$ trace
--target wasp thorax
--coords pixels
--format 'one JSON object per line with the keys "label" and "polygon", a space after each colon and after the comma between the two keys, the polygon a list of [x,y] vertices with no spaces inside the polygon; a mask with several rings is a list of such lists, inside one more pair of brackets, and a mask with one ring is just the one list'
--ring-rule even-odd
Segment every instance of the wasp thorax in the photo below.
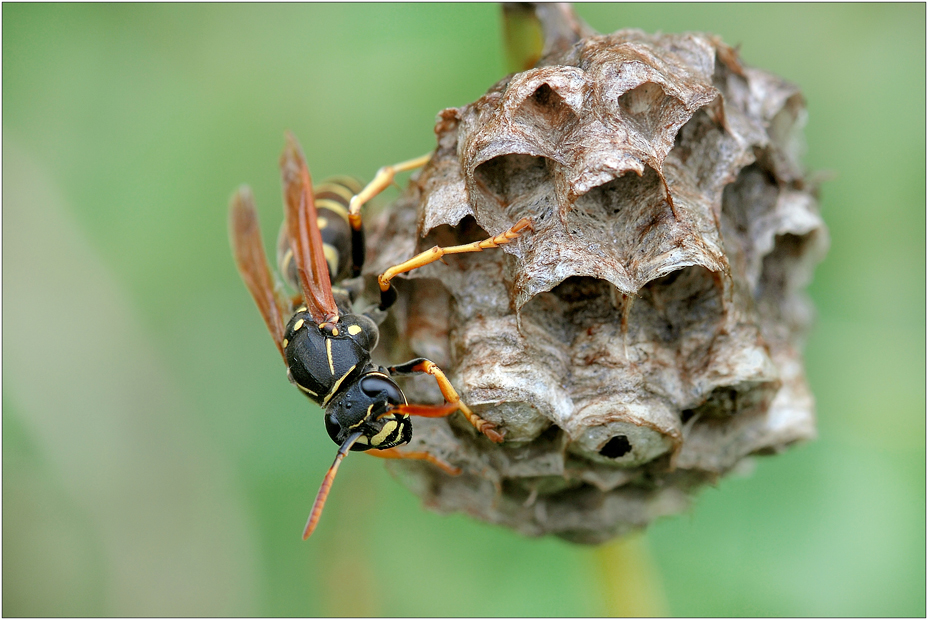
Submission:
{"label": "wasp thorax", "polygon": [[[425,354],[443,366],[473,411],[504,429],[507,441],[498,447],[464,430],[456,419],[417,421],[416,448],[450,456],[470,474],[452,478],[420,463],[400,463],[430,506],[458,510],[532,534],[552,533],[578,541],[600,541],[686,507],[691,490],[733,469],[749,455],[776,452],[815,433],[812,401],[799,352],[812,313],[802,290],[827,244],[827,233],[799,159],[805,110],[798,88],[766,72],[740,65],[736,52],[710,34],[654,35],[627,29],[604,37],[584,33],[530,70],[506,77],[475,103],[440,113],[434,157],[389,213],[372,274],[433,245],[454,245],[501,233],[525,216],[532,219],[532,232],[497,251],[450,258],[415,271],[401,289],[392,349],[399,358]],[[413,402],[441,402],[432,384],[407,388]]]}
{"label": "wasp thorax", "polygon": [[377,343],[378,333],[376,325],[367,317],[349,314],[343,316],[333,323],[317,324],[308,312],[304,309],[296,312],[287,325],[283,342],[288,369],[288,378],[311,399],[324,406],[356,377],[366,370],[370,362],[370,352]]}

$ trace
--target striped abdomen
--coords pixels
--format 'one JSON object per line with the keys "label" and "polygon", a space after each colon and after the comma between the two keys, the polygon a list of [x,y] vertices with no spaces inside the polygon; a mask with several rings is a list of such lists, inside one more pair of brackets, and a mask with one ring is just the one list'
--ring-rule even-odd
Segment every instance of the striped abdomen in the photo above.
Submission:
{"label": "striped abdomen", "polygon": [[[357,180],[349,177],[335,177],[313,187],[313,191],[317,215],[317,223],[322,237],[324,254],[329,268],[330,280],[333,284],[352,275],[352,253],[351,228],[348,221],[348,206],[351,198],[363,189]],[[279,233],[277,249],[278,266],[281,274],[293,289],[300,290],[296,271],[285,223]]]}

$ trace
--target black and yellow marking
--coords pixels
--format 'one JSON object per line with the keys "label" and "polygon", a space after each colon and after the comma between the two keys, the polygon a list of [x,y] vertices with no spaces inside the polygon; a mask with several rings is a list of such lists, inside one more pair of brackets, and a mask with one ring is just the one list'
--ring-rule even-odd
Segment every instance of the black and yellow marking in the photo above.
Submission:
{"label": "black and yellow marking", "polygon": [[323,249],[329,268],[332,283],[351,275],[357,275],[350,272],[353,256],[353,244],[355,243],[349,223],[349,205],[352,197],[363,189],[358,181],[349,177],[339,177],[330,179],[314,188],[315,203],[317,211],[317,220],[324,245]]}
{"label": "black and yellow marking", "polygon": [[[313,532],[340,463],[349,451],[371,451],[384,458],[409,458],[426,460],[455,476],[460,470],[426,452],[396,450],[396,446],[407,444],[413,439],[410,415],[432,417],[446,416],[457,410],[468,412],[463,405],[409,405],[400,387],[370,360],[379,336],[376,323],[370,317],[351,314],[351,303],[363,284],[359,279],[341,284],[347,276],[359,276],[365,257],[365,243],[359,208],[392,182],[394,173],[413,169],[427,163],[429,155],[381,169],[371,183],[364,187],[352,178],[338,177],[313,187],[303,154],[295,139],[289,135],[281,161],[286,217],[277,239],[277,261],[281,275],[296,295],[280,292],[267,263],[251,195],[247,189],[239,190],[230,207],[230,228],[235,262],[286,364],[288,379],[312,400],[325,408],[325,429],[340,448],[321,485],[304,530],[304,539]],[[425,365],[415,365],[414,371],[434,374],[447,397],[454,389],[442,384],[443,375]],[[300,306],[285,325],[283,319],[293,306]]]}
{"label": "black and yellow marking", "polygon": [[313,397],[318,397],[319,395],[311,390],[301,385],[297,384],[296,384],[298,388],[309,395]]}
{"label": "black and yellow marking", "polygon": [[327,405],[333,396],[337,394],[342,384],[355,369],[358,365],[353,365],[335,382],[329,392],[324,396],[322,404],[323,406]]}
{"label": "black and yellow marking", "polygon": [[317,201],[321,198],[331,198],[330,194],[337,196],[336,200],[343,203],[347,207],[353,197],[361,192],[363,188],[361,183],[354,177],[343,175],[330,177],[320,184],[314,187],[314,195]]}
{"label": "black and yellow marking", "polygon": [[370,363],[370,348],[366,339],[361,336],[348,333],[348,328],[356,324],[348,314],[346,319],[337,316],[332,322],[317,323],[306,309],[295,313],[287,325],[281,342],[292,380],[305,393],[319,404],[325,406],[345,385],[349,385],[354,377]]}
{"label": "black and yellow marking", "polygon": [[325,244],[323,247],[323,251],[330,273],[338,273],[341,266],[341,257],[338,252],[337,248],[329,244]]}
{"label": "black and yellow marking", "polygon": [[278,268],[289,286],[295,289],[298,289],[298,283],[296,277],[295,270],[296,268],[293,262],[293,256],[292,249],[288,246],[278,255]]}
{"label": "black and yellow marking", "polygon": [[[400,414],[394,414],[388,416],[383,423],[383,425],[377,433],[372,435],[363,435],[357,442],[361,444],[376,449],[392,448],[405,442],[403,437],[404,431],[409,425],[409,416]],[[370,418],[365,418],[348,428],[353,429],[370,422]]]}
{"label": "black and yellow marking", "polygon": [[[316,199],[316,205],[317,209],[324,209],[339,216],[347,223],[348,219],[348,212],[346,206],[342,202],[328,198],[323,199]],[[327,227],[330,219],[326,218],[324,227],[318,220],[324,219],[320,214],[317,219],[317,223],[321,229]]]}
{"label": "black and yellow marking", "polygon": [[334,376],[335,372],[334,367],[334,361],[332,355],[332,339],[325,339],[326,352],[330,373]]}
{"label": "black and yellow marking", "polygon": [[374,404],[370,404],[367,409],[364,417],[359,419],[356,423],[349,425],[349,429],[354,429],[368,421]]}
{"label": "black and yellow marking", "polygon": [[[314,187],[314,202],[317,214],[316,225],[319,229],[323,244],[323,253],[329,270],[330,282],[335,283],[347,277],[360,274],[360,267],[352,269],[352,261],[360,255],[363,264],[363,238],[357,238],[351,229],[349,222],[349,205],[352,197],[362,189],[361,184],[356,180],[349,177],[338,177],[328,180]],[[295,290],[299,290],[299,280],[285,223],[278,238],[278,267],[288,285]],[[362,245],[358,248],[353,247],[358,243]]]}
{"label": "black and yellow marking", "polygon": [[394,420],[387,420],[380,432],[370,438],[370,444],[375,447],[391,443],[398,439],[400,432],[400,425],[398,421]]}

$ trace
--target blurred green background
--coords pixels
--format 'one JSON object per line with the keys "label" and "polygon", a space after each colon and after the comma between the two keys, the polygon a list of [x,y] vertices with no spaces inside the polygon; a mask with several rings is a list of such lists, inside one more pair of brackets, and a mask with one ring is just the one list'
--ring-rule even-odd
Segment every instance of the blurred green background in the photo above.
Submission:
{"label": "blurred green background", "polygon": [[740,47],[743,60],[800,84],[808,101],[807,165],[835,176],[823,186],[822,209],[833,243],[810,288],[819,316],[807,346],[808,376],[817,399],[820,439],[758,462],[753,475],[727,478],[699,495],[690,513],[659,521],[631,544],[597,550],[552,539],[534,540],[463,517],[429,513],[373,459],[354,457],[343,466],[319,529],[308,543],[299,536],[317,486],[335,453],[318,416],[286,381],[277,353],[232,264],[226,233],[226,204],[235,186],[248,181],[255,191],[267,243],[273,242],[281,217],[278,160],[286,128],[299,136],[316,179],[343,172],[369,179],[378,167],[430,151],[436,112],[473,101],[506,72],[498,5],[3,4],[3,86],[3,615],[219,615],[584,616],[621,613],[623,587],[645,598],[643,612],[691,616],[925,616],[925,4],[721,4],[577,5],[577,12],[601,33],[634,26],[649,31],[709,31]]}

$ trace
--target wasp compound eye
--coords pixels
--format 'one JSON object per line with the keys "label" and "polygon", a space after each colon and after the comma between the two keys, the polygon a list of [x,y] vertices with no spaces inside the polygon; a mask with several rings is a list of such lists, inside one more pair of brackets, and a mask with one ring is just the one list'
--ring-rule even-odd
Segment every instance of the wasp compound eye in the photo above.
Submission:
{"label": "wasp compound eye", "polygon": [[360,383],[360,387],[364,394],[372,398],[376,398],[381,395],[386,398],[387,402],[394,405],[399,405],[404,403],[405,399],[399,388],[395,383],[384,376],[379,375],[369,375],[361,379]]}
{"label": "wasp compound eye", "polygon": [[342,431],[342,427],[334,414],[326,414],[324,417],[326,430],[332,440],[337,443],[340,443],[338,438]]}

